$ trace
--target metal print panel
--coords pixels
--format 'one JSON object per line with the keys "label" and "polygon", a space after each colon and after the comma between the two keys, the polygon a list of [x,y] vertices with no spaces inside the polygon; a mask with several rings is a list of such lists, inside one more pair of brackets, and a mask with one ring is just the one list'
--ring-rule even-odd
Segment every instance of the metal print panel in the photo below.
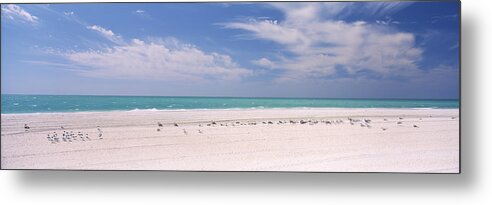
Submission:
{"label": "metal print panel", "polygon": [[410,2],[238,2],[182,3],[89,3],[59,4],[1,4],[1,169],[230,171],[347,172],[448,173],[460,173],[460,5],[459,1]]}

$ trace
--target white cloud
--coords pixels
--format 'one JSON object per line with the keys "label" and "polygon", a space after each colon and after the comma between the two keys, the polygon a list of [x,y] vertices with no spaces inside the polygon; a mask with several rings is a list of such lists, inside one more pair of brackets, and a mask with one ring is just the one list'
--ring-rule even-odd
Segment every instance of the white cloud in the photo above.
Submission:
{"label": "white cloud", "polygon": [[182,80],[212,80],[216,79],[225,80],[237,80],[241,78],[253,74],[249,70],[242,68],[232,60],[230,56],[219,54],[214,52],[210,53],[205,52],[193,45],[182,43],[175,39],[165,39],[167,40],[158,39],[150,41],[144,41],[137,39],[133,39],[131,43],[115,46],[102,50],[95,50],[80,52],[72,52],[62,55],[67,59],[76,65],[89,68],[82,74],[94,77],[109,78],[146,79],[177,81]]}
{"label": "white cloud", "polygon": [[[325,77],[334,75],[339,68],[354,76],[361,72],[368,72],[382,77],[397,76],[412,76],[419,71],[417,64],[421,58],[423,50],[415,46],[415,37],[412,33],[400,32],[387,25],[370,24],[362,21],[350,22],[335,20],[325,17],[338,15],[342,10],[347,9],[346,4],[342,3],[310,3],[308,4],[273,4],[284,13],[286,18],[282,21],[262,20],[252,20],[244,22],[233,22],[222,24],[227,28],[245,30],[252,34],[253,38],[275,42],[283,46],[285,53],[277,59],[266,61],[254,61],[258,64],[273,65],[286,72],[277,80],[290,80],[309,77]],[[382,3],[378,9],[371,7],[371,12],[380,12],[394,10],[396,6],[387,6]]]}
{"label": "white cloud", "polygon": [[20,7],[16,5],[12,4],[7,4],[1,6],[2,15],[4,15],[8,18],[12,20],[19,20],[32,23],[37,23],[39,18],[29,13]]}
{"label": "white cloud", "polygon": [[143,10],[136,10],[135,13],[140,14],[142,14],[146,12]]}
{"label": "white cloud", "polygon": [[295,21],[303,22],[307,20],[318,20],[321,18],[337,19],[343,17],[354,14],[375,17],[382,17],[391,15],[403,9],[412,4],[412,2],[295,2],[297,3],[289,2],[280,3],[276,2],[277,3],[271,3],[272,6],[284,12],[286,20],[292,22],[297,22]]}
{"label": "white cloud", "polygon": [[274,68],[276,67],[275,63],[274,63],[268,59],[266,58],[261,58],[257,60],[253,60],[252,63],[253,63],[260,66],[267,68]]}
{"label": "white cloud", "polygon": [[363,12],[367,13],[369,15],[378,17],[381,16],[385,16],[393,14],[408,6],[412,4],[412,2],[368,2],[363,4],[362,4],[361,8],[354,8],[356,9]]}
{"label": "white cloud", "polygon": [[391,17],[387,16],[386,15],[385,20],[376,20],[376,23],[379,24],[385,25],[396,24],[400,24],[400,22],[398,21],[393,21]]}
{"label": "white cloud", "polygon": [[63,14],[67,16],[71,16],[75,14],[74,13],[73,11],[68,11],[70,12],[63,12]]}
{"label": "white cloud", "polygon": [[119,44],[123,43],[123,40],[121,36],[117,35],[112,31],[108,29],[106,29],[100,26],[96,25],[91,25],[93,26],[88,26],[85,28],[96,31],[101,35],[107,39],[115,43]]}

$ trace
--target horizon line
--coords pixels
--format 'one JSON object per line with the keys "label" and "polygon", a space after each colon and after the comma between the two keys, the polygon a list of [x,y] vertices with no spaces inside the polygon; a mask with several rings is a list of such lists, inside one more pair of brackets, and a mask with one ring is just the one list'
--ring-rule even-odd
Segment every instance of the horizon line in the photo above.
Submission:
{"label": "horizon line", "polygon": [[6,93],[1,93],[1,95],[16,95],[33,96],[37,95],[38,96],[86,96],[109,97],[165,97],[188,98],[254,98],[277,99],[332,99],[337,100],[335,99],[346,100],[449,100],[460,101],[461,98],[407,98],[387,97],[371,98],[363,97],[359,98],[355,97],[276,97],[254,96],[211,96],[189,95],[135,95],[127,94],[129,95],[121,94],[28,94]]}

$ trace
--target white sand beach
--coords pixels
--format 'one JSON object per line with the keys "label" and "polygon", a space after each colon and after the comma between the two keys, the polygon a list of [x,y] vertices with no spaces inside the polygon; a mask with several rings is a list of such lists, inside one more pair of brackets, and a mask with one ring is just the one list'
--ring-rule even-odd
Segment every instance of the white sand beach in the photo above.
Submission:
{"label": "white sand beach", "polygon": [[[31,114],[1,114],[1,169],[55,169],[140,170],[191,170],[222,171],[302,171],[325,172],[402,172],[459,173],[459,109],[312,109],[272,109],[157,111],[131,111]],[[75,136],[66,141],[62,139],[62,131],[73,132]],[[47,135],[53,136],[53,132],[57,132],[58,143]],[[26,132],[25,123],[30,127]],[[84,136],[79,138],[78,131]]]}

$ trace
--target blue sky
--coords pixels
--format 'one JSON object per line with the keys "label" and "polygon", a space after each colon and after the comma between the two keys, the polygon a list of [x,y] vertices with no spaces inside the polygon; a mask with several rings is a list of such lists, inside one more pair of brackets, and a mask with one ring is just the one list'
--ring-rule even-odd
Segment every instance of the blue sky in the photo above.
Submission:
{"label": "blue sky", "polygon": [[459,97],[459,2],[311,2],[307,3],[236,3],[78,4],[2,4],[1,27],[1,92],[12,94],[65,94],[207,96],[276,97],[383,98],[434,98],[455,99]]}

